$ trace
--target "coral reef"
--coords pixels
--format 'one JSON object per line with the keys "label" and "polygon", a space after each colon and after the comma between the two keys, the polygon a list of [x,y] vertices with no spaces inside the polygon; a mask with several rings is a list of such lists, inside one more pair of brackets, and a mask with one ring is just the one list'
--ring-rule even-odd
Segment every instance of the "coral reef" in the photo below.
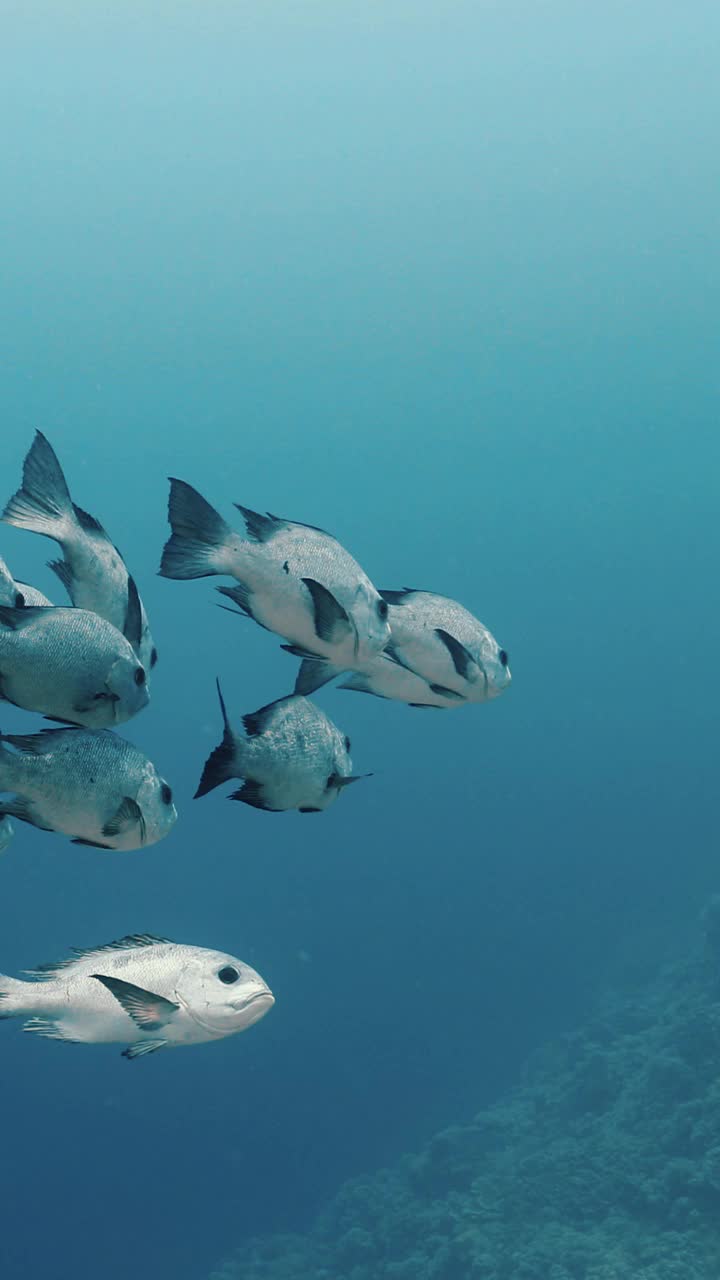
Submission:
{"label": "coral reef", "polygon": [[713,900],[703,917],[705,939],[695,954],[666,969],[644,991],[610,996],[586,1027],[537,1053],[528,1063],[521,1085],[503,1101],[479,1114],[471,1125],[441,1131],[420,1154],[406,1156],[395,1169],[347,1182],[306,1236],[277,1236],[249,1242],[215,1271],[210,1280],[628,1280],[713,1280],[720,1275],[720,978],[720,900]]}

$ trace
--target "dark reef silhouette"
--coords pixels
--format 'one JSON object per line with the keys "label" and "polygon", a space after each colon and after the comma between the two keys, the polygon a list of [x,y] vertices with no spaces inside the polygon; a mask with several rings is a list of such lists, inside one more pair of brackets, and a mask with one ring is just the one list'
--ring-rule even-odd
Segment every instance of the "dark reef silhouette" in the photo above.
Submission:
{"label": "dark reef silhouette", "polygon": [[720,1274],[720,898],[715,898],[703,914],[703,936],[695,948],[642,989],[608,995],[588,1024],[536,1053],[528,1063],[520,1086],[469,1124],[439,1132],[421,1153],[405,1156],[397,1167],[348,1182],[325,1208],[307,1235],[278,1235],[248,1242],[214,1271],[210,1280],[622,1280],[707,1280]]}

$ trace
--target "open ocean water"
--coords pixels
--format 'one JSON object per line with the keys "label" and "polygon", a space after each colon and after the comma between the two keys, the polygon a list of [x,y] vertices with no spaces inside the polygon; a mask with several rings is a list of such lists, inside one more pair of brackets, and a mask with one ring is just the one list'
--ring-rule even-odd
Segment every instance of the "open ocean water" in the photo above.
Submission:
{"label": "open ocean water", "polygon": [[[561,1234],[577,1210],[553,1205],[558,1233],[540,1262],[498,1251],[447,1252],[448,1231],[415,1214],[404,1242],[355,1207],[303,1269],[277,1236],[308,1240],[316,1217],[351,1179],[390,1170],[519,1085],[529,1053],[585,1025],[612,990],[655,991],[659,973],[695,946],[697,916],[720,885],[717,838],[720,176],[719,8],[708,1],[589,5],[558,0],[344,2],[1,0],[0,274],[1,502],[15,492],[36,427],[56,448],[74,499],[104,522],[139,582],[159,651],[150,706],[120,732],[145,750],[174,788],[180,818],[166,841],[138,853],[100,852],[20,824],[0,866],[0,970],[11,975],[79,948],[146,931],[240,955],[269,981],[277,1006],[242,1037],[127,1063],[116,1046],[67,1046],[0,1026],[4,1107],[0,1169],[1,1280],[205,1280],[212,1274],[297,1280],[516,1280],[718,1278],[690,1239],[683,1270],[570,1261]],[[332,530],[381,588],[421,587],[462,600],[509,650],[513,687],[487,706],[425,711],[325,687],[315,699],[352,739],[355,771],[374,773],[323,815],[271,814],[192,793],[221,728],[214,683],[219,674],[233,720],[292,689],[297,664],[275,637],[216,608],[215,578],[181,584],[156,576],[167,527],[168,475],[187,479],[232,521],[234,501]],[[55,544],[2,524],[0,550],[15,575],[62,601],[62,588],[45,567]],[[688,1145],[674,1197],[716,1223],[720,1174],[692,1201],[705,1151]],[[486,1158],[481,1150],[447,1188],[423,1165],[422,1204],[471,1195]],[[682,1040],[687,1054],[719,1013],[713,986]],[[32,732],[41,719],[2,703],[1,731]],[[557,1108],[558,1182],[564,1183],[572,1122]],[[251,1270],[249,1240],[266,1236],[276,1261]],[[637,1213],[619,1176],[609,1200],[624,1222]],[[702,1051],[707,1089],[720,1065],[720,1040]],[[671,1223],[636,1210],[650,1240]],[[664,998],[654,995],[647,1035],[663,1023]],[[658,1106],[692,1105],[687,1086]],[[581,1228],[600,1231],[608,1204]],[[512,1214],[512,1178],[501,1211]]]}

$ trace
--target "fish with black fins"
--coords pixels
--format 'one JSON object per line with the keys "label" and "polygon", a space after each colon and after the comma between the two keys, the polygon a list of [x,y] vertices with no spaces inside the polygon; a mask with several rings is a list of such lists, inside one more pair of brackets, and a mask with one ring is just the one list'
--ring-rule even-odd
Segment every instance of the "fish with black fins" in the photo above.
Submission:
{"label": "fish with black fins", "polygon": [[177,818],[171,788],[143,752],[110,731],[67,727],[46,729],[31,735],[0,735],[0,791],[14,794],[0,801],[0,817],[18,819],[45,831],[63,833],[76,843],[111,850],[134,850],[157,843],[169,833]]}
{"label": "fish with black fins", "polygon": [[0,697],[24,709],[42,713],[49,718],[93,728],[101,728],[122,723],[143,709],[149,701],[146,673],[136,651],[140,636],[140,602],[132,579],[128,579],[126,616],[124,634],[96,613],[76,608],[54,607],[0,607]]}
{"label": "fish with black fins", "polygon": [[86,949],[74,948],[71,958],[26,971],[31,981],[0,975],[0,1018],[26,1017],[24,1030],[44,1038],[84,1044],[120,1043],[127,1045],[121,1055],[131,1060],[165,1049],[219,1040],[247,1029],[263,1017],[275,1002],[267,983],[254,969],[232,955],[147,934],[127,936],[109,944]]}
{"label": "fish with black fins", "polygon": [[[455,600],[434,593],[406,588],[402,590],[381,592],[389,607],[391,639],[385,651],[361,672],[356,672],[338,687],[408,703],[412,706],[430,706],[448,708],[489,701],[504,692],[512,681],[507,653],[483,624]],[[306,674],[312,675],[312,668],[302,663],[295,690],[302,693]]]}
{"label": "fish with black fins", "polygon": [[281,647],[315,664],[315,689],[331,678],[326,665],[343,670],[361,668],[383,649],[390,635],[387,617],[388,607],[358,563],[333,536],[315,527],[256,512],[236,504],[245,521],[246,537],[239,536],[190,484],[171,478],[169,521],[173,532],[163,551],[160,575],[171,579],[189,579],[224,574],[236,578],[237,586],[217,588],[244,614],[289,642]]}
{"label": "fish with black fins", "polygon": [[26,606],[51,606],[52,602],[41,592],[30,585],[16,581],[13,577],[5,561],[0,556],[0,604],[20,608]]}
{"label": "fish with black fins", "polygon": [[[22,486],[8,502],[2,517],[5,523],[42,534],[58,542],[64,557],[48,564],[67,591],[74,606],[96,613],[118,629],[123,630],[128,590],[129,573],[122,556],[98,520],[73,503],[61,466],[53,449],[42,432],[38,431],[24,462]],[[144,668],[148,673],[158,660],[144,607],[140,600],[141,629],[138,653]]]}
{"label": "fish with black fins", "polygon": [[350,741],[319,708],[303,697],[289,695],[242,717],[246,737],[240,737],[232,729],[218,681],[217,686],[224,726],[222,741],[207,760],[196,794],[196,799],[230,779],[243,779],[243,785],[228,797],[256,808],[276,812],[296,809],[303,813],[322,811],[330,806],[345,787],[359,779],[351,773]]}

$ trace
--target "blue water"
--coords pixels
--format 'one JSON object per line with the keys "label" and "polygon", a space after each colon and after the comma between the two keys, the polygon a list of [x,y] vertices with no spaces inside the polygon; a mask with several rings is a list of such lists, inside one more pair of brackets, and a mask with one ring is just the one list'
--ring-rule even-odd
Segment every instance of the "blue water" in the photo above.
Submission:
{"label": "blue water", "polygon": [[[347,1176],[381,1166],[503,1093],[531,1048],[581,1020],[608,973],[660,953],[717,885],[718,488],[718,7],[709,3],[410,3],[5,3],[2,20],[0,262],[2,501],[14,491],[36,426],[55,445],[76,501],[99,517],[119,544],[142,590],[160,653],[149,709],[122,731],[150,754],[175,789],[181,818],[168,840],[139,854],[104,854],[22,827],[0,866],[0,969],[9,973],[130,932],[149,931],[238,954],[262,972],[278,998],[272,1014],[242,1037],[128,1064],[114,1047],[63,1046],[2,1025],[3,1134],[0,1179],[2,1280],[201,1279],[248,1234],[302,1228]],[[296,666],[272,636],[215,608],[212,580],[181,584],[155,576],[165,537],[168,474],[189,480],[229,517],[234,500],[333,530],[380,587],[418,586],[456,596],[481,617],[511,654],[513,688],[491,705],[453,712],[418,711],[326,688],[316,699],[352,738],[355,769],[375,773],[322,816],[273,815],[192,794],[220,726],[213,679],[219,674],[235,718],[290,690]],[[55,545],[2,525],[0,551],[16,575],[61,596],[45,565]],[[3,706],[1,729],[40,727],[37,718]]]}

